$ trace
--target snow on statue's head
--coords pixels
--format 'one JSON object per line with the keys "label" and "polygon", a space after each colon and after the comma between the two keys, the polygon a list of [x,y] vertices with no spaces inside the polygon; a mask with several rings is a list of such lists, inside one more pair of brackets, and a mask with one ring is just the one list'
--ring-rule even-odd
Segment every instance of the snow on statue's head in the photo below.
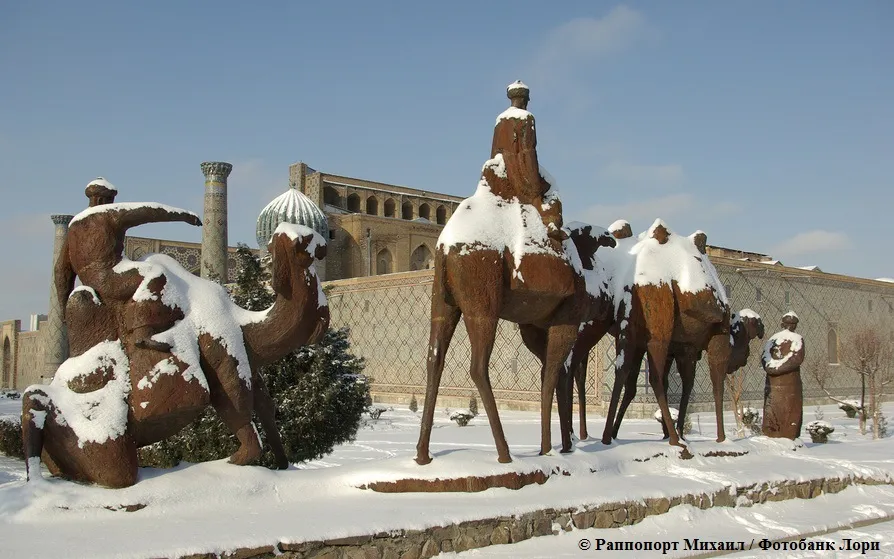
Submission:
{"label": "snow on statue's head", "polygon": [[117,193],[117,189],[102,177],[98,177],[89,183],[85,189],[85,194],[88,198],[90,207],[113,203]]}
{"label": "snow on statue's head", "polygon": [[799,322],[799,319],[797,315],[794,311],[788,311],[782,318],[782,327],[790,331],[794,332]]}
{"label": "snow on statue's head", "polygon": [[507,86],[507,97],[510,99],[512,106],[523,109],[525,110],[530,99],[530,92],[528,86],[521,81],[518,80]]}

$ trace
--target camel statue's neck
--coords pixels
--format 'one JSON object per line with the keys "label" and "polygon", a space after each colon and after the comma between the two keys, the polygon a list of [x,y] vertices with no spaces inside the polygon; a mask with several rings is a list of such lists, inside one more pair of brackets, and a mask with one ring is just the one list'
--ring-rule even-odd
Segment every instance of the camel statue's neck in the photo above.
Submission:
{"label": "camel statue's neck", "polygon": [[259,322],[248,324],[243,327],[244,340],[250,356],[257,365],[261,366],[277,361],[297,346],[304,345],[310,337],[319,318],[318,307],[318,278],[308,270],[293,264],[287,293],[277,293],[276,299],[272,307],[268,310],[266,318]]}
{"label": "camel statue's neck", "polygon": [[731,332],[732,340],[732,346],[727,368],[728,373],[732,373],[745,366],[750,352],[750,340],[747,329],[743,324],[739,328]]}

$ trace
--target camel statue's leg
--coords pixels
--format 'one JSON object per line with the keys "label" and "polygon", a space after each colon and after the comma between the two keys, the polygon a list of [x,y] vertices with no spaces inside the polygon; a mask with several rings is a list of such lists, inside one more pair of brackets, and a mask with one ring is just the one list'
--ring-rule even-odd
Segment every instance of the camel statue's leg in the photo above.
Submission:
{"label": "camel statue's leg", "polygon": [[645,349],[639,348],[634,348],[631,353],[630,369],[626,374],[626,380],[624,384],[624,393],[612,429],[612,438],[617,439],[622,421],[630,404],[635,398],[637,391],[637,384],[639,377],[639,370],[645,354]]}
{"label": "camel statue's leg", "polygon": [[707,353],[714,396],[715,410],[717,429],[717,443],[722,442],[726,439],[723,418],[723,407],[724,385],[726,376],[727,366],[730,356],[729,333],[721,333],[712,337],[709,342]]}
{"label": "camel statue's leg", "polygon": [[611,321],[594,321],[584,326],[578,333],[577,339],[571,353],[570,371],[577,386],[579,405],[579,431],[581,440],[588,439],[586,416],[586,389],[587,361],[590,353],[607,332]]}
{"label": "camel statue's leg", "polygon": [[[571,444],[571,436],[573,429],[571,418],[573,391],[573,380],[569,369],[563,365],[560,370],[555,391],[558,405],[563,446],[561,452],[566,453],[572,451]],[[547,330],[531,325],[519,325],[520,332],[525,345],[541,362],[541,386],[545,382],[546,374]]]}
{"label": "camel statue's leg", "polygon": [[426,392],[415,461],[421,465],[429,464],[432,459],[429,453],[429,445],[440,381],[444,367],[447,351],[460,318],[461,312],[459,308],[448,304],[440,293],[433,293],[429,346],[428,350]]}
{"label": "camel statue's leg", "polygon": [[615,374],[613,387],[602,439],[603,444],[610,445],[613,438],[613,429],[618,410],[618,405],[621,398],[621,391],[627,383],[629,376],[638,374],[638,364],[641,360],[634,362],[632,353],[635,349],[636,345],[632,339],[629,332],[621,332],[616,341],[616,355],[624,357],[619,366],[616,358],[615,367]]}
{"label": "camel statue's leg", "polygon": [[[463,317],[469,337],[471,346],[471,377],[478,390],[487,414],[491,429],[494,437],[500,463],[510,463],[511,459],[496,405],[489,378],[489,361],[493,350],[498,322],[496,313],[489,313],[484,316],[470,316],[464,313]],[[550,390],[555,390],[554,383]]]}
{"label": "camel statue's leg", "polygon": [[[669,389],[669,380],[671,367],[676,357],[673,353],[669,352],[668,353],[665,363],[665,367],[663,371],[663,384],[665,391],[665,395],[666,397]],[[669,439],[669,433],[666,426],[662,420],[661,423],[663,435],[663,440]]]}
{"label": "camel statue's leg", "polygon": [[268,391],[262,375],[258,373],[252,375],[253,398],[254,410],[258,417],[264,430],[266,438],[273,452],[277,469],[287,469],[289,464],[275,418],[275,404]]}
{"label": "camel statue's leg", "polygon": [[697,356],[691,351],[687,351],[682,355],[676,356],[675,360],[678,372],[681,378],[681,396],[677,426],[678,433],[681,439],[685,440],[684,427],[688,406],[695,380],[697,361]]}
{"label": "camel statue's leg", "polygon": [[[553,400],[553,395],[557,389],[559,377],[564,368],[576,340],[579,327],[577,324],[560,324],[549,327],[547,337],[547,350],[543,369],[544,377],[541,388],[541,455],[552,453],[551,434],[551,416]],[[562,405],[563,401],[570,402],[570,390],[565,394],[566,383],[559,401],[560,423],[566,423],[561,431],[562,447],[564,452],[571,452],[570,427],[570,407],[566,408]]]}
{"label": "camel statue's leg", "polygon": [[649,376],[650,382],[658,402],[661,411],[664,424],[669,434],[669,444],[673,446],[684,446],[680,442],[670,414],[665,391],[664,380],[665,372],[667,365],[668,342],[660,340],[651,340],[648,344],[648,356],[650,372]]}
{"label": "camel statue's leg", "polygon": [[579,438],[582,440],[588,440],[588,436],[586,414],[586,386],[587,362],[585,358],[575,363],[573,359],[571,369],[574,373],[573,375],[577,390],[579,407]]}
{"label": "camel statue's leg", "polygon": [[[23,406],[22,423],[22,431],[26,469],[26,478],[29,482],[33,479],[43,479],[40,470],[40,459],[44,444],[44,429],[46,417],[49,413],[48,407],[49,397],[41,390],[28,391],[24,393],[22,397]],[[35,421],[38,416],[43,418],[39,421]],[[31,470],[36,467],[36,471]]]}
{"label": "camel statue's leg", "polygon": [[251,390],[247,388],[238,374],[235,359],[227,354],[223,348],[216,344],[208,347],[207,351],[214,354],[211,359],[205,358],[202,363],[209,387],[211,404],[229,431],[237,437],[241,447],[228,459],[230,463],[238,465],[247,465],[259,458],[262,452],[261,442],[257,431],[252,421],[254,398]]}

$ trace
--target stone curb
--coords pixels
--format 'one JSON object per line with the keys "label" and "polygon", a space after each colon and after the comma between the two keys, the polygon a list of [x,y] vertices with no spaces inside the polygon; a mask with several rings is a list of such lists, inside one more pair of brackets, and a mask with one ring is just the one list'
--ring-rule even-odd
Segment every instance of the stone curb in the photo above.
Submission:
{"label": "stone curb", "polygon": [[673,507],[685,504],[700,508],[748,506],[797,498],[806,499],[839,492],[852,485],[894,485],[894,480],[855,476],[841,478],[822,478],[799,482],[790,481],[757,483],[739,487],[729,486],[711,493],[689,494],[683,496],[650,498],[588,507],[548,508],[519,515],[469,521],[446,526],[437,526],[422,530],[398,530],[345,538],[295,543],[279,543],[275,546],[240,549],[222,554],[198,554],[183,556],[177,559],[264,559],[277,557],[287,559],[427,559],[442,552],[461,551],[493,545],[521,542],[533,537],[556,534],[574,529],[613,528],[636,524],[649,516],[667,513]]}

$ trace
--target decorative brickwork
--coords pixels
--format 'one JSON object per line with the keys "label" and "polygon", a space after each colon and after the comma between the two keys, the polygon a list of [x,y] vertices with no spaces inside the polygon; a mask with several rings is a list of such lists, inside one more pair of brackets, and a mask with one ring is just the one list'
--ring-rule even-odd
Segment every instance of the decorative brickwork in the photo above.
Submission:
{"label": "decorative brickwork", "polygon": [[200,273],[203,278],[214,277],[221,281],[225,281],[228,276],[227,245],[228,234],[227,229],[227,179],[232,169],[232,165],[224,162],[205,162],[200,165],[205,178],[205,186],[201,267]]}
{"label": "decorative brickwork", "polygon": [[[58,300],[55,284],[51,279],[50,284],[50,300],[47,324],[44,332],[45,344],[44,366],[42,375],[47,382],[53,377],[60,364],[67,358],[68,354],[67,336],[62,317],[62,312]],[[68,231],[68,226],[73,216],[64,214],[53,214],[51,218],[55,228],[53,259],[54,264],[60,253]]]}

